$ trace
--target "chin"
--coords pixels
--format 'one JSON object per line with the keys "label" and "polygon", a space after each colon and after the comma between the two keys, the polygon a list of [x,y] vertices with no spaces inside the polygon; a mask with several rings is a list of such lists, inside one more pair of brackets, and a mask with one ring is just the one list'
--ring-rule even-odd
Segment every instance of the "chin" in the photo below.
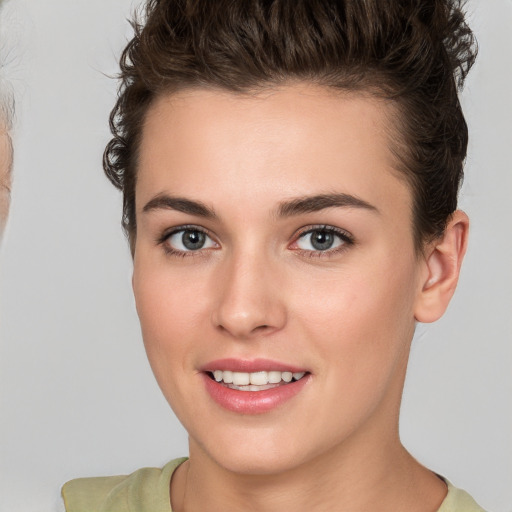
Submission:
{"label": "chin", "polygon": [[191,457],[195,450],[200,450],[215,464],[230,472],[243,475],[275,475],[293,470],[305,463],[324,447],[312,446],[308,451],[307,442],[299,432],[291,433],[287,430],[280,432],[269,432],[270,429],[239,429],[226,432],[224,436],[208,435],[204,438],[205,442],[199,444],[191,440]]}
{"label": "chin", "polygon": [[239,450],[228,454],[224,453],[219,455],[214,459],[215,463],[222,467],[227,471],[241,475],[251,475],[270,476],[285,473],[295,469],[305,462],[302,458],[295,454],[270,453],[261,451],[258,453],[243,453]]}

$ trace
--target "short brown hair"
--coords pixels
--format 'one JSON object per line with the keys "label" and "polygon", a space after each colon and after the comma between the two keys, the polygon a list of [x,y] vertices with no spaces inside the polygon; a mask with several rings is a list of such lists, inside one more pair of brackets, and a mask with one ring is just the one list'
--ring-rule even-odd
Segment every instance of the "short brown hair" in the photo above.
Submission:
{"label": "short brown hair", "polygon": [[401,171],[410,184],[413,195],[413,216],[416,246],[443,233],[448,218],[456,209],[468,139],[467,127],[457,94],[476,56],[476,42],[464,19],[463,0],[149,0],[146,5],[143,22],[133,21],[135,35],[122,53],[119,96],[109,119],[113,136],[104,153],[104,169],[111,182],[123,192],[123,224],[133,251],[136,237],[135,192],[138,152],[145,115],[156,97],[191,87],[208,87],[242,93],[299,80],[347,91],[366,91],[391,100],[397,106],[397,127],[401,136],[394,151],[398,157]]}

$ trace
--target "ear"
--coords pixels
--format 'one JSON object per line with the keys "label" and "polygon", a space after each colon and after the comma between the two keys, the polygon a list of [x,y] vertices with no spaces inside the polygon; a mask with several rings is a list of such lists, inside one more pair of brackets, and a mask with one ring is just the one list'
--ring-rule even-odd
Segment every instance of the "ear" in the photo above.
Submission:
{"label": "ear", "polygon": [[457,210],[453,214],[446,227],[444,234],[429,245],[425,254],[424,269],[421,279],[419,291],[416,298],[414,312],[416,321],[427,323],[436,321],[444,314],[453,295],[458,281],[462,261],[466,251],[469,231],[469,219],[464,212]]}

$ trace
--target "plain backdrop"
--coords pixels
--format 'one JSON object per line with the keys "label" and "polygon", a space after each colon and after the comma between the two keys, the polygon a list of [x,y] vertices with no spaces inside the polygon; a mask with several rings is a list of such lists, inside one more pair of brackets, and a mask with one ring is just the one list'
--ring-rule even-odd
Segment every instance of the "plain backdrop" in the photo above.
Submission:
{"label": "plain backdrop", "polygon": [[[143,466],[161,466],[170,459],[187,453],[186,435],[160,393],[146,360],[130,288],[131,264],[128,248],[120,229],[121,196],[103,177],[100,158],[109,136],[107,118],[115,100],[117,60],[132,31],[126,20],[137,3],[127,0],[9,0],[2,14],[2,47],[8,77],[16,93],[15,172],[11,215],[0,251],[0,512],[34,512],[55,510],[62,483],[77,476],[125,474]],[[419,460],[470,492],[484,507],[495,512],[512,512],[512,177],[510,151],[512,147],[512,2],[508,0],[474,0],[469,2],[470,20],[480,43],[480,57],[468,80],[463,97],[471,138],[461,203],[472,219],[471,242],[457,293],[445,317],[435,325],[418,325],[404,396],[401,426],[403,442]]]}

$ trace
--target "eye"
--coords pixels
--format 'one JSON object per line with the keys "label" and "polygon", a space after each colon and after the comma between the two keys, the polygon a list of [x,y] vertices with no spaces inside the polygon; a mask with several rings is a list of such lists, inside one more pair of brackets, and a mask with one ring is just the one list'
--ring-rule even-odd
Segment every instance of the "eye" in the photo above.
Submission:
{"label": "eye", "polygon": [[195,228],[188,228],[186,229],[182,229],[175,231],[166,237],[165,242],[168,247],[173,251],[180,252],[189,252],[216,247],[217,245],[205,232]]}
{"label": "eye", "polygon": [[311,229],[303,234],[297,239],[296,244],[297,248],[306,251],[318,251],[323,252],[335,250],[346,244],[350,244],[353,243],[351,238],[348,234],[331,227],[318,227],[320,228]]}

